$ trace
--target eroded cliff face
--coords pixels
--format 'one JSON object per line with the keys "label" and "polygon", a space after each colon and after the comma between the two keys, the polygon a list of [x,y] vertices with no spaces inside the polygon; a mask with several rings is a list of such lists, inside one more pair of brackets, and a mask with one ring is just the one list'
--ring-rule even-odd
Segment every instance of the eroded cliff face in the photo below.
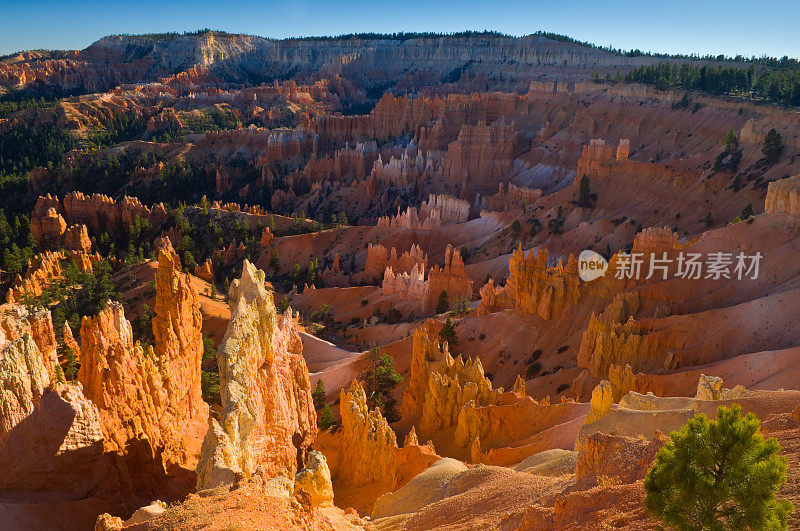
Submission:
{"label": "eroded cliff face", "polygon": [[156,298],[152,325],[155,342],[154,347],[155,356],[165,365],[164,371],[170,378],[172,388],[170,393],[175,396],[180,408],[188,418],[205,421],[209,409],[202,399],[200,377],[203,352],[202,327],[202,316],[197,292],[192,286],[188,275],[181,272],[181,263],[175,251],[169,246],[159,252],[158,269],[155,276]]}
{"label": "eroded cliff face", "polygon": [[11,342],[3,348],[0,360],[0,381],[3,385],[0,396],[0,436],[6,434],[32,413],[50,382],[48,374],[31,334],[26,333],[21,337]]}
{"label": "eroded cliff face", "polygon": [[769,182],[765,207],[766,212],[771,213],[781,212],[798,216],[800,216],[800,175],[799,175],[776,181]]}
{"label": "eroded cliff face", "polygon": [[491,382],[484,375],[480,359],[463,361],[461,357],[454,358],[450,355],[447,344],[440,346],[438,336],[432,324],[427,324],[414,333],[412,343],[413,347],[409,385],[403,397],[402,412],[404,422],[413,424],[416,431],[415,435],[425,440],[432,438],[436,434],[457,425],[461,409],[470,402],[478,407],[496,403],[497,393],[493,391]]}
{"label": "eroded cliff face", "polygon": [[651,182],[661,182],[672,185],[682,183],[700,177],[701,172],[694,170],[690,171],[675,164],[664,163],[642,162],[634,160],[628,158],[630,151],[630,139],[621,139],[616,149],[601,139],[592,139],[588,146],[584,145],[581,157],[578,162],[577,173],[575,180],[577,185],[585,175],[595,181],[614,179],[645,179]]}
{"label": "eroded cliff face", "polygon": [[427,201],[423,201],[420,206],[420,217],[424,219],[435,215],[440,220],[442,224],[462,223],[468,221],[470,210],[470,206],[468,202],[446,194],[430,194]]}
{"label": "eroded cliff face", "polygon": [[[35,237],[39,234],[53,238],[60,237],[69,230],[64,226],[56,237],[57,229],[64,224],[69,225],[85,225],[90,233],[97,234],[107,231],[117,234],[125,234],[136,217],[149,221],[154,225],[160,224],[166,217],[166,210],[162,203],[151,208],[144,205],[136,198],[126,196],[118,201],[101,194],[84,194],[80,192],[71,192],[60,199],[49,194],[39,197],[33,211],[31,225]],[[80,241],[80,234],[69,236],[68,242]]]}
{"label": "eroded cliff face", "polygon": [[323,282],[326,287],[347,287],[352,284],[351,275],[346,274],[342,269],[338,253],[336,253],[330,266],[325,268],[320,275]]}
{"label": "eroded cliff face", "polygon": [[107,451],[124,453],[130,440],[141,439],[150,441],[154,453],[165,446],[170,439],[168,432],[180,428],[162,421],[161,414],[167,414],[168,398],[165,386],[167,374],[162,371],[150,346],[145,350],[138,342],[134,343],[131,325],[124,316],[123,306],[112,301],[95,317],[83,317],[80,333],[81,337],[80,364],[78,380],[83,386],[86,396],[95,403],[99,410],[105,438],[104,444]]}
{"label": "eroded cliff face", "polygon": [[403,229],[419,231],[435,231],[442,228],[442,222],[439,210],[434,210],[424,217],[419,212],[417,207],[409,207],[393,216],[385,216],[378,218],[376,227],[387,230],[394,230]]}
{"label": "eroded cliff face", "polygon": [[44,367],[48,374],[48,383],[56,381],[56,366],[58,365],[57,344],[50,310],[42,308],[30,311],[20,306],[12,306],[6,314],[0,315],[0,351],[10,342],[20,338],[26,334],[30,335],[38,350]]}
{"label": "eroded cliff face", "polygon": [[541,189],[533,188],[521,187],[509,182],[505,183],[502,182],[498,184],[498,191],[494,194],[479,198],[480,202],[476,201],[479,205],[481,210],[494,211],[500,212],[535,206],[538,199],[542,197],[543,192]]}
{"label": "eroded cliff face", "polygon": [[399,254],[395,248],[388,249],[383,245],[369,243],[367,250],[367,255],[364,272],[364,280],[368,282],[373,282],[381,280],[387,267],[391,267],[395,273],[410,272],[416,264],[419,270],[425,270],[427,267],[427,257],[418,245],[412,244],[410,249]]}
{"label": "eroded cliff face", "polygon": [[83,386],[86,395],[99,409],[106,451],[118,453],[124,457],[134,481],[151,481],[149,488],[165,486],[158,482],[177,480],[166,497],[180,495],[194,479],[192,474],[208,415],[208,406],[202,401],[200,391],[200,365],[202,354],[201,320],[197,298],[172,249],[161,249],[156,277],[156,316],[153,321],[155,348],[134,343],[133,332],[120,304],[111,302],[96,317],[84,317],[81,327],[80,364],[78,380]]}
{"label": "eroded cliff face", "polygon": [[349,387],[340,391],[341,429],[334,433],[326,433],[317,442],[326,453],[331,470],[337,505],[348,505],[369,512],[375,500],[382,494],[396,490],[439,459],[431,445],[419,445],[415,437],[408,437],[404,446],[399,447],[394,432],[378,408],[369,410],[365,391],[359,382],[354,380]]}
{"label": "eroded cliff face", "polygon": [[[0,469],[0,488],[24,497],[26,491],[58,499],[77,499],[83,496],[98,494],[110,498],[119,496],[121,488],[113,461],[103,456],[103,433],[97,407],[85,397],[79,384],[52,382],[29,325],[23,317],[17,323],[24,334],[4,344],[0,344],[0,459],[5,464]],[[4,329],[13,327],[6,321]],[[49,311],[43,318],[49,319]]]}
{"label": "eroded cliff face", "polygon": [[495,189],[497,181],[506,176],[511,168],[517,147],[518,137],[514,125],[489,126],[484,123],[476,125],[463,125],[456,140],[450,144],[443,162],[443,178],[454,185],[456,193],[465,193],[471,200],[471,192]]}
{"label": "eroded cliff face", "polygon": [[658,431],[651,440],[607,434],[596,432],[587,437],[583,446],[578,453],[577,465],[575,471],[575,477],[582,490],[596,486],[602,481],[615,481],[619,483],[631,483],[644,478],[653,461],[658,450],[663,446],[668,438]]}
{"label": "eroded cliff face", "polygon": [[45,251],[29,261],[24,276],[17,275],[13,287],[9,289],[6,295],[6,302],[11,303],[16,302],[23,297],[26,293],[35,296],[40,295],[49,282],[61,275],[61,262],[65,257],[65,253]]}
{"label": "eroded cliff face", "polygon": [[282,475],[292,477],[305,463],[308,449],[317,434],[316,419],[307,367],[302,356],[302,344],[293,319],[289,313],[277,315],[272,295],[265,287],[264,273],[245,260],[241,278],[232,283],[229,294],[232,307],[231,321],[217,353],[223,409],[220,420],[211,419],[198,466],[197,489],[213,487],[233,482],[238,477],[248,478],[259,466],[267,477]]}
{"label": "eroded cliff face", "polygon": [[[402,405],[402,422],[405,427],[414,426],[409,435],[414,440],[434,440],[439,454],[469,462],[506,466],[516,463],[545,448],[572,448],[572,439],[559,436],[556,441],[546,443],[542,433],[554,426],[564,424],[588,413],[589,405],[567,400],[551,404],[549,395],[539,401],[527,396],[523,379],[518,374],[511,391],[495,388],[483,372],[481,361],[450,356],[446,345],[441,345],[437,333],[440,326],[434,321],[427,321],[413,336],[410,374]],[[577,434],[578,425],[566,429]]]}
{"label": "eroded cliff face", "polygon": [[444,263],[442,267],[434,266],[428,271],[428,290],[425,302],[425,309],[429,311],[435,309],[439,297],[442,291],[447,291],[449,299],[453,305],[460,299],[471,300],[473,290],[473,282],[467,273],[461,253],[448,244],[445,250]]}
{"label": "eroded cliff face", "polygon": [[81,251],[66,252],[62,250],[57,252],[45,251],[37,255],[28,262],[24,275],[17,275],[12,286],[6,294],[6,302],[11,303],[19,302],[27,294],[34,296],[39,296],[49,283],[62,276],[62,261],[68,260],[75,264],[81,271],[92,271],[93,263],[99,260],[100,256],[96,253],[92,254]]}
{"label": "eroded cliff face", "polygon": [[584,334],[578,359],[579,366],[587,368],[591,374],[597,377],[604,377],[611,365],[624,365],[630,363],[640,364],[646,359],[651,359],[661,354],[654,344],[647,344],[647,326],[631,318],[623,322],[604,319],[602,315],[592,317]]}
{"label": "eroded cliff face", "polygon": [[662,333],[653,333],[648,322],[634,319],[630,307],[623,309],[614,302],[621,299],[617,297],[602,314],[591,316],[588,326],[583,335],[577,360],[578,366],[584,368],[595,378],[612,378],[620,388],[637,388],[633,375],[636,371],[653,372],[660,370],[674,370],[679,362],[675,355],[679,348],[674,338]]}
{"label": "eroded cliff face", "polygon": [[341,485],[354,487],[393,479],[399,465],[398,446],[395,433],[377,408],[369,410],[364,389],[357,381],[353,381],[348,389],[342,389],[340,396],[340,409],[342,420],[342,446],[343,452],[340,458],[336,479]]}
{"label": "eroded cliff face", "polygon": [[463,299],[468,300],[472,298],[473,281],[467,274],[463,260],[458,250],[454,250],[451,245],[447,245],[445,252],[445,262],[442,267],[434,266],[429,269],[427,280],[421,264],[415,263],[408,272],[400,271],[396,273],[391,265],[386,267],[381,286],[381,292],[385,295],[392,295],[404,302],[415,313],[430,314],[435,310],[439,296],[445,290],[448,295],[448,300],[454,303]]}
{"label": "eroded cliff face", "polygon": [[[580,300],[581,294],[577,262],[571,254],[565,267],[560,260],[556,266],[550,267],[548,263],[549,256],[546,249],[542,249],[537,256],[529,252],[527,258],[521,248],[514,250],[509,265],[510,273],[506,288],[514,302],[514,307],[517,312],[524,315],[536,315],[546,320],[563,315]],[[487,308],[494,306],[488,299]],[[487,291],[487,298],[491,299],[492,293]]]}
{"label": "eroded cliff face", "polygon": [[61,240],[67,227],[66,220],[51,206],[44,215],[40,217],[31,219],[30,230],[37,243],[43,246],[45,242],[51,242],[55,244]]}
{"label": "eroded cliff face", "polygon": [[305,78],[339,74],[348,79],[371,85],[390,79],[406,90],[425,80],[440,80],[452,72],[455,65],[464,70],[463,77],[486,80],[494,72],[496,87],[524,89],[532,77],[544,74],[552,78],[587,79],[593,71],[612,72],[637,65],[654,63],[656,59],[643,57],[630,58],[573,44],[554,41],[543,36],[509,37],[488,35],[459,36],[402,40],[390,39],[272,40],[254,36],[209,32],[164,39],[147,36],[106,36],[82,51],[69,51],[59,58],[38,52],[26,52],[18,55],[15,61],[0,64],[0,84],[19,87],[38,84],[65,90],[104,90],[120,84],[161,80],[179,87],[188,83],[241,82],[254,75],[258,78],[267,74]]}

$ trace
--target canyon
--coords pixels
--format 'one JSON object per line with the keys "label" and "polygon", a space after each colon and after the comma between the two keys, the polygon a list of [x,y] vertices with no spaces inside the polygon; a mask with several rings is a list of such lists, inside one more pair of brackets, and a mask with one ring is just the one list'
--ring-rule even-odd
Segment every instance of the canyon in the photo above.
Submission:
{"label": "canyon", "polygon": [[[542,34],[515,38],[489,33],[274,39],[207,31],[183,35],[108,36],[77,52],[22,52],[0,59],[0,93],[48,97],[48,103],[0,115],[0,142],[19,142],[20,155],[0,205],[0,428],[0,528],[132,529],[235,528],[295,529],[657,529],[660,524],[645,508],[645,476],[673,432],[695,417],[736,403],[759,419],[761,434],[776,438],[789,467],[778,497],[800,504],[800,328],[796,325],[800,288],[800,117],[790,109],[741,97],[618,82],[604,76],[662,63],[716,65],[722,61],[620,53]],[[58,138],[59,150],[39,157],[19,138]],[[773,129],[783,148],[773,160],[762,150]],[[589,279],[585,251],[608,267]],[[796,511],[786,525],[800,526]]]}

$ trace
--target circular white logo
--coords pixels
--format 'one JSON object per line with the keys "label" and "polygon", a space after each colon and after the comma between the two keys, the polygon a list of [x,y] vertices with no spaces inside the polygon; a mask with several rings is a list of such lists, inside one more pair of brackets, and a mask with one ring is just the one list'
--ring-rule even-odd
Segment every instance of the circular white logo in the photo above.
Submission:
{"label": "circular white logo", "polygon": [[608,263],[606,259],[595,251],[589,250],[587,249],[582,251],[579,256],[578,265],[580,278],[584,281],[587,282],[594,280],[605,275],[608,268]]}

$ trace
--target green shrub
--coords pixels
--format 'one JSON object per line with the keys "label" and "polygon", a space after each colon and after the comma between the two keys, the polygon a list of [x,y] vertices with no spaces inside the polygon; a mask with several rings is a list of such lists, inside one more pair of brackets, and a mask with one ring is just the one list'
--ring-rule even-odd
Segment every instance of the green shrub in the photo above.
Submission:
{"label": "green shrub", "polygon": [[775,494],[786,480],[787,458],[777,455],[781,448],[774,438],[765,439],[760,433],[760,422],[751,412],[742,418],[740,405],[718,408],[716,420],[709,420],[702,414],[695,416],[678,431],[673,432],[665,445],[656,455],[655,463],[646,475],[644,486],[647,493],[644,503],[651,515],[678,529],[786,529],[788,517],[794,509],[789,501],[776,499]]}

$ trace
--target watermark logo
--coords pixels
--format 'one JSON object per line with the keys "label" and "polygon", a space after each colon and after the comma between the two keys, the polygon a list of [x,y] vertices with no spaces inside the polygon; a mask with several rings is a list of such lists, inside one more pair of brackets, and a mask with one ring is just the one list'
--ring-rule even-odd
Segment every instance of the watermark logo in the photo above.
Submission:
{"label": "watermark logo", "polygon": [[603,256],[592,250],[583,250],[579,256],[578,264],[579,276],[583,281],[588,282],[604,276],[607,270],[609,265],[607,261]]}
{"label": "watermark logo", "polygon": [[[754,280],[758,279],[762,256],[760,252],[749,255],[742,252],[713,252],[706,254],[681,252],[671,258],[665,251],[660,254],[630,253],[619,253],[613,268],[614,279],[653,280],[664,280],[670,278],[719,280],[724,279],[750,279]],[[579,256],[578,265],[580,278],[584,281],[588,282],[604,276],[610,268],[605,258],[592,250],[583,250]]]}

